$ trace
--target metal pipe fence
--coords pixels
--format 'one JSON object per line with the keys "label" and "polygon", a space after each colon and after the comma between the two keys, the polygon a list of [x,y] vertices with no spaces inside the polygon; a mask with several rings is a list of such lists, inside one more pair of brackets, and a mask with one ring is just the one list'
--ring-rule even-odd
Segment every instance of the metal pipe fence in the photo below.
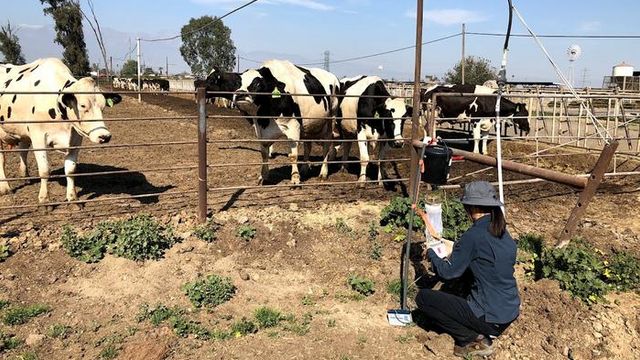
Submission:
{"label": "metal pipe fence", "polygon": [[[132,200],[165,197],[184,197],[191,202],[197,194],[197,215],[202,222],[208,216],[210,196],[240,191],[288,191],[293,185],[286,183],[260,185],[224,184],[216,174],[237,169],[256,168],[256,179],[260,167],[268,165],[279,167],[294,165],[298,166],[337,165],[345,166],[362,164],[363,160],[344,160],[330,159],[326,161],[312,160],[276,161],[227,161],[216,156],[220,150],[231,151],[225,145],[253,145],[254,147],[238,149],[244,151],[258,151],[259,146],[285,144],[330,144],[335,147],[348,143],[364,142],[355,138],[341,138],[263,139],[244,136],[225,137],[214,131],[218,125],[225,126],[243,120],[273,119],[273,116],[256,116],[225,113],[208,114],[206,99],[212,96],[230,96],[229,92],[208,92],[200,88],[196,92],[189,91],[171,92],[172,94],[193,96],[197,115],[120,117],[97,119],[71,120],[80,123],[102,122],[118,124],[177,122],[187,122],[194,125],[181,141],[171,137],[166,141],[146,141],[96,145],[92,144],[54,148],[0,149],[0,154],[46,151],[67,151],[71,150],[96,151],[147,149],[155,155],[176,151],[197,153],[196,159],[185,157],[186,163],[160,166],[145,166],[123,169],[49,175],[45,179],[54,180],[65,178],[124,177],[139,174],[172,175],[179,174],[193,179],[197,186],[181,184],[177,190],[82,199],[69,202],[57,201],[39,204],[0,205],[0,212],[5,215],[45,206],[59,206],[67,204],[95,204],[99,211],[102,204],[130,204]],[[571,96],[566,94],[536,94],[511,92],[505,97],[528,100],[529,115],[526,119],[531,123],[531,132],[525,136],[514,134],[508,140],[535,144],[536,151],[529,154],[508,156],[504,159],[535,161],[537,166],[540,160],[594,154],[601,148],[594,130],[589,126],[576,105],[570,105],[566,100]],[[584,98],[597,104],[594,113],[619,140],[635,142],[632,149],[618,151],[616,157],[639,160],[637,118],[628,104],[626,109],[621,104],[640,99],[640,95],[622,94],[587,94]],[[408,184],[410,178],[398,173],[396,178],[358,180],[308,181],[292,187],[303,189],[338,187],[349,188],[355,185],[390,184]],[[367,163],[383,166],[395,163],[411,165],[415,161],[411,146],[405,146],[400,156],[368,159]],[[467,130],[457,118],[439,118],[440,131]],[[410,136],[405,132],[401,139],[408,144],[422,137],[420,128],[415,126],[411,118],[405,118],[405,124],[411,126]],[[41,120],[11,119],[14,124],[52,124],[60,121],[48,119]],[[605,176],[638,176],[640,172],[618,169],[614,161],[614,169]],[[23,176],[4,179],[11,182],[40,180],[41,176]],[[153,96],[167,92],[122,91],[120,94]],[[341,120],[380,121],[385,120],[377,117],[342,117]],[[507,181],[505,185],[536,183],[541,179]],[[489,168],[471,172],[451,179],[455,181],[484,172]],[[15,92],[19,94],[63,95],[63,92]],[[307,118],[313,120],[336,121],[335,116]],[[475,140],[470,136],[464,136],[450,142],[467,142]],[[371,139],[366,142],[379,145],[391,139]],[[314,96],[327,94],[290,94],[294,96]],[[572,152],[551,152],[565,147]],[[493,141],[497,136],[491,133],[486,139]],[[455,188],[460,185],[450,184],[442,189]],[[248,171],[238,170],[237,174],[246,175]],[[509,120],[521,120],[525,117],[514,117]],[[272,93],[251,93],[258,96]],[[453,96],[461,94],[442,94],[442,96]],[[407,101],[411,96],[399,96]],[[453,123],[446,127],[445,122]]]}

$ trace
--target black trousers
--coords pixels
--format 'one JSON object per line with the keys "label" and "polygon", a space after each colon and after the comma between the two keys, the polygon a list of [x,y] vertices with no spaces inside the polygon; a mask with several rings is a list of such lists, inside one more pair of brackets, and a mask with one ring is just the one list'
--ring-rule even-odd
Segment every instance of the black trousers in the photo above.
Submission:
{"label": "black trousers", "polygon": [[484,321],[484,316],[481,318],[476,317],[465,299],[440,291],[428,289],[421,289],[416,296],[416,301],[418,308],[423,314],[428,322],[426,325],[434,325],[441,330],[453,337],[456,345],[460,346],[464,346],[473,341],[480,335],[487,337],[492,336],[496,337],[502,334],[511,323],[503,324],[493,324]]}

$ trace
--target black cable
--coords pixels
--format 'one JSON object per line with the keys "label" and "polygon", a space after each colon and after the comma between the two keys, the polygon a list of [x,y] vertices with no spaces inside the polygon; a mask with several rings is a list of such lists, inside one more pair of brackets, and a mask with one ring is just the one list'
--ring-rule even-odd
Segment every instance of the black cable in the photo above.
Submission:
{"label": "black cable", "polygon": [[[331,61],[331,64],[341,63],[359,60],[375,57],[392,53],[398,52],[415,48],[415,45],[413,45],[404,47],[372,54],[349,58]],[[461,35],[461,33],[458,33],[446,36],[425,42],[423,42],[423,45],[426,45],[434,43],[456,37]],[[323,65],[324,61],[323,62],[319,62],[296,64],[302,66]],[[263,61],[245,58],[241,56],[241,59],[256,63],[262,63]]]}
{"label": "black cable", "polygon": [[[561,38],[584,39],[640,39],[640,35],[584,35],[576,34],[578,35],[556,34],[547,34],[545,35],[537,35],[538,38]],[[475,32],[466,32],[467,35],[485,36],[498,37],[503,37],[507,34],[503,33]],[[534,36],[528,34],[510,34],[510,37],[519,37],[530,38]]]}
{"label": "black cable", "polygon": [[[211,22],[199,28],[184,34],[185,35],[191,34],[202,30],[214,24],[217,20],[221,20],[226,17],[258,1],[259,0],[252,0],[247,3],[230,11],[218,18],[214,18]],[[140,39],[140,41],[150,42],[154,42],[167,41],[174,40],[183,36],[183,34],[179,34],[174,36],[165,38],[151,39]]]}

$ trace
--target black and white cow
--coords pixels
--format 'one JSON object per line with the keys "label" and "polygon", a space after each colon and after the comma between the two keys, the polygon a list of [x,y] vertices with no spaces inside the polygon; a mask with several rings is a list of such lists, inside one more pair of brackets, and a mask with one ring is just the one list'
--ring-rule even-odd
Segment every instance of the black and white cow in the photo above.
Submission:
{"label": "black and white cow", "polygon": [[[405,118],[411,116],[412,108],[406,104],[402,98],[392,98],[382,79],[376,76],[360,76],[341,80],[341,87],[340,94],[345,96],[341,98],[337,122],[337,129],[342,139],[358,139],[359,156],[361,167],[359,181],[363,187],[366,177],[366,170],[369,160],[369,145],[374,152],[377,145],[378,149],[378,160],[383,160],[387,147],[400,147],[405,143],[402,135]],[[352,142],[344,142],[343,160],[347,162]],[[381,185],[384,173],[384,164],[380,162],[378,168],[378,180]]]}
{"label": "black and white cow", "polygon": [[[309,69],[297,66],[286,60],[268,60],[258,69],[251,69],[241,73],[222,72],[214,69],[205,81],[208,91],[220,91],[227,92],[223,97],[232,99],[236,107],[249,116],[248,120],[253,124],[258,140],[274,140],[284,137],[290,140],[290,150],[289,157],[292,165],[291,182],[294,186],[301,182],[297,164],[298,154],[297,144],[300,139],[323,140],[323,162],[319,176],[324,179],[328,176],[328,158],[330,154],[333,124],[338,105],[337,93],[340,83],[334,75],[321,69]],[[262,142],[261,151],[263,163],[260,179],[261,184],[268,176],[268,164],[271,142]],[[311,144],[305,144],[304,159],[308,162]]]}
{"label": "black and white cow", "polygon": [[[33,145],[41,183],[39,198],[40,203],[48,202],[48,188],[49,166],[46,150],[38,150],[48,148],[61,148],[65,154],[64,167],[66,176],[75,172],[79,149],[65,149],[80,146],[84,137],[95,143],[103,144],[109,142],[112,136],[102,119],[104,106],[112,106],[121,101],[120,95],[111,93],[101,93],[94,80],[89,77],[75,79],[68,68],[59,59],[47,58],[23,65],[0,64],[0,143],[27,149],[29,145]],[[0,152],[0,193],[6,193],[11,190],[4,171],[4,153]],[[74,177],[67,177],[67,188],[66,197],[69,202],[77,199]],[[27,176],[27,152],[20,152],[20,176]],[[12,92],[33,92],[31,91],[51,92],[55,94],[12,94]],[[92,120],[86,122],[79,120]]]}
{"label": "black and white cow", "polygon": [[[466,121],[470,120],[473,126],[474,152],[479,154],[479,143],[481,138],[483,142],[483,154],[486,154],[488,137],[490,131],[494,125],[496,97],[485,95],[495,94],[496,89],[478,85],[440,85],[429,88],[421,94],[421,101],[423,105],[423,111],[428,111],[434,93],[458,93],[460,96],[441,96],[436,98],[436,108],[438,112],[438,117],[446,119],[445,121],[454,122],[460,120]],[[500,116],[512,121],[522,132],[529,133],[530,129],[526,105],[522,103],[515,103],[502,96],[500,104]],[[478,94],[478,96],[463,95],[461,94]]]}

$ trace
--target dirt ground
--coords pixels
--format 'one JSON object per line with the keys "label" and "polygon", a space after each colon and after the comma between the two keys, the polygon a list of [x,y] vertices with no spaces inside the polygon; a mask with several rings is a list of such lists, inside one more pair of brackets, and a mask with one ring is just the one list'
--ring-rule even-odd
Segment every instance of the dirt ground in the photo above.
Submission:
{"label": "dirt ground", "polygon": [[[209,193],[210,212],[222,225],[216,241],[208,245],[194,237],[196,195],[188,192],[196,189],[196,147],[193,143],[143,147],[82,150],[79,172],[131,170],[131,174],[80,177],[77,182],[81,199],[92,199],[81,212],[62,205],[48,213],[38,208],[24,208],[37,202],[38,183],[14,184],[16,193],[0,198],[0,242],[7,242],[16,253],[0,264],[0,299],[16,304],[42,303],[51,306],[52,312],[19,326],[0,325],[0,331],[33,341],[0,355],[10,360],[27,351],[34,351],[40,359],[95,359],[111,343],[123,359],[452,359],[452,338],[415,327],[397,328],[387,325],[385,311],[398,306],[398,299],[386,291],[387,284],[398,277],[402,244],[394,241],[392,234],[379,234],[383,258],[372,261],[367,229],[390,198],[407,190],[402,186],[356,188],[352,185],[326,187],[316,178],[319,168],[313,166],[302,182],[319,186],[288,189],[227,190]],[[608,302],[589,307],[560,290],[556,282],[547,280],[533,282],[517,270],[522,301],[521,317],[499,338],[494,359],[635,359],[640,352],[640,296],[629,293],[608,295]],[[101,221],[137,212],[153,213],[185,240],[171,248],[162,260],[138,263],[109,255],[97,264],[84,264],[64,254],[60,241],[61,226],[67,222],[85,231]],[[626,250],[640,257],[640,185],[635,177],[608,178],[590,205],[577,233],[601,251]],[[207,341],[178,337],[167,327],[135,320],[140,306],[145,303],[185,307],[191,316],[212,329],[251,314],[255,308],[265,305],[299,317],[310,313],[310,331],[302,336],[280,328],[230,340]],[[179,117],[196,115],[193,99],[148,95],[142,107],[130,96],[105,114],[109,117],[168,117],[164,120],[113,122],[107,123],[114,136],[112,145],[196,141],[196,120]],[[506,191],[509,228],[514,236],[535,230],[550,239],[560,230],[578,197],[572,189],[549,182],[508,187]],[[239,143],[209,144],[209,164],[236,164],[209,169],[209,186],[214,188],[256,184],[259,168],[240,165],[261,161],[255,144]],[[238,288],[236,297],[210,312],[194,310],[180,288],[187,281],[212,273],[231,277]],[[212,116],[208,130],[209,139],[252,139],[252,130],[245,120]],[[544,158],[540,165],[573,173],[588,172],[595,160],[594,156]],[[363,300],[349,299],[346,278],[353,273],[374,279],[376,293]],[[287,184],[289,171],[283,146],[277,146],[270,184]],[[358,168],[352,165],[345,174],[333,165],[328,182],[356,181]],[[532,143],[508,143],[504,146],[506,156],[518,156],[534,151]],[[53,324],[69,325],[73,331],[65,340],[43,336]],[[257,237],[247,242],[235,236],[239,224],[248,222],[257,228]],[[468,162],[454,163],[452,179],[484,167]],[[50,183],[51,201],[64,201],[63,180]],[[105,198],[158,193],[158,197],[106,202]],[[387,169],[391,177],[406,177],[406,162]],[[61,174],[62,157],[53,153],[51,162],[56,174]],[[493,170],[460,179],[496,179]],[[638,163],[618,161],[619,171],[636,169]],[[339,217],[354,230],[346,233],[335,226]],[[235,115],[232,110],[210,108],[212,115]],[[10,157],[9,175],[16,175],[17,159]],[[142,170],[177,167],[189,169],[154,172]],[[395,158],[406,158],[406,148],[392,152]],[[521,175],[506,173],[506,179],[522,179]],[[31,174],[37,173],[31,156]],[[459,196],[458,191],[448,191],[446,195]]]}

